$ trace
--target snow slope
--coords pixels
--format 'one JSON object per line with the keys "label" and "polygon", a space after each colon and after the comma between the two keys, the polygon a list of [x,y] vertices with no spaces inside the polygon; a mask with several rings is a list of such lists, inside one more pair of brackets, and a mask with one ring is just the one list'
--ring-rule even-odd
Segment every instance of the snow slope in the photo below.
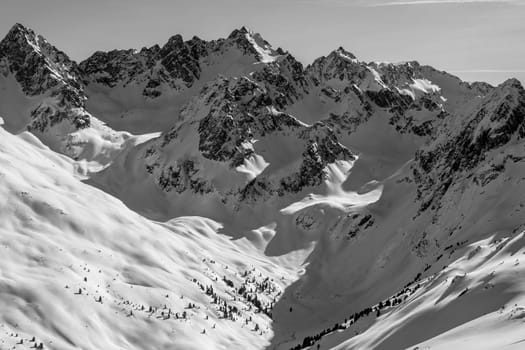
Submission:
{"label": "snow slope", "polygon": [[[56,154],[27,132],[15,136],[0,128],[1,197],[0,244],[3,257],[0,262],[0,347],[22,349],[43,343],[46,349],[152,349],[169,348],[200,349],[205,348],[228,349],[264,348],[272,335],[270,318],[258,310],[252,299],[256,294],[263,305],[270,304],[295,277],[304,257],[304,253],[299,252],[277,259],[266,258],[251,244],[245,240],[232,241],[225,236],[217,234],[220,224],[208,219],[193,217],[178,218],[165,223],[152,222],[127,209],[120,201],[83,183],[73,175],[75,164],[71,159]],[[224,302],[238,310],[227,320],[219,310]],[[217,304],[199,286],[213,286]],[[254,292],[244,296],[237,292],[241,285]],[[260,289],[255,291],[258,282]]]}

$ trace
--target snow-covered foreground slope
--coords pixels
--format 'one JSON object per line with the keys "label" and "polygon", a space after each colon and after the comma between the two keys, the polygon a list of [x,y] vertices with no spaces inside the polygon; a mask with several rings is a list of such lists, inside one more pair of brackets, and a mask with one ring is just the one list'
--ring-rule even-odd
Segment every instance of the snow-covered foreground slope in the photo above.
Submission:
{"label": "snow-covered foreground slope", "polygon": [[0,204],[0,245],[2,252],[0,263],[0,348],[29,348],[42,343],[46,349],[153,349],[169,348],[190,349],[235,349],[264,348],[273,334],[271,327],[271,304],[277,300],[286,286],[294,280],[305,253],[298,252],[278,259],[266,258],[245,239],[234,241],[216,233],[220,225],[212,220],[196,217],[177,218],[166,223],[152,222],[127,209],[120,201],[79,181],[74,175],[74,162],[51,151],[28,132],[16,137],[0,128]]}
{"label": "snow-covered foreground slope", "polygon": [[[447,249],[440,260],[440,271],[411,285],[378,304],[370,305],[373,309],[354,323],[350,314],[346,322],[342,321],[340,329],[329,333],[318,341],[320,348],[347,349],[522,349],[525,311],[524,278],[524,239],[525,233],[522,227],[506,234],[494,234],[483,240],[453,246]],[[448,266],[445,261],[453,261]]]}
{"label": "snow-covered foreground slope", "polygon": [[359,349],[363,348],[386,349],[400,349],[404,348],[421,349],[523,349],[523,331],[525,312],[524,278],[525,272],[523,267],[525,250],[524,243],[525,232],[522,227],[509,233],[490,235],[487,239],[474,242],[463,247],[452,247],[447,250],[444,257],[455,261],[440,272],[418,283],[420,287],[399,305],[390,310],[385,310],[365,332],[339,345],[335,349]]}

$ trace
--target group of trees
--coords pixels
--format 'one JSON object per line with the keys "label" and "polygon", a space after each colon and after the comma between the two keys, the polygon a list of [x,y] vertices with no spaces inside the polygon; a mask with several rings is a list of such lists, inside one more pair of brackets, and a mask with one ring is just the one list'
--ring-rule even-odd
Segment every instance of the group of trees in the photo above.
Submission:
{"label": "group of trees", "polygon": [[[230,305],[215,292],[212,285],[204,287],[203,285],[199,283],[199,287],[204,291],[206,295],[210,296],[213,300],[213,303],[219,305],[219,311],[224,319],[229,319],[235,322],[236,318],[236,315],[240,316],[240,312],[238,308],[234,305]],[[233,286],[233,281],[232,284]]]}
{"label": "group of trees", "polygon": [[241,296],[248,302],[254,306],[258,311],[272,318],[272,311],[275,304],[275,297],[272,302],[266,303],[260,300],[257,293],[265,293],[268,295],[278,292],[274,282],[268,277],[264,278],[262,281],[258,281],[253,275],[250,279],[250,272],[246,270],[243,274],[245,280],[236,292]]}
{"label": "group of trees", "polygon": [[[222,280],[227,286],[231,288],[248,303],[254,306],[258,312],[260,312],[272,318],[272,310],[275,303],[275,297],[271,303],[266,303],[260,300],[257,292],[270,294],[275,292],[276,288],[271,279],[267,277],[261,281],[257,281],[256,277],[250,277],[250,272],[245,270],[242,276],[246,279],[238,289],[236,289],[233,281],[224,276]],[[240,312],[236,306],[231,306],[215,292],[212,285],[206,286],[194,279],[194,281],[206,295],[210,296],[213,300],[213,303],[219,305],[219,310],[225,319],[234,319],[234,314],[240,315]]]}
{"label": "group of trees", "polygon": [[[276,297],[281,293],[276,284],[269,277],[263,278],[262,272],[258,274],[260,278],[256,278],[253,273],[256,269],[246,270],[239,276],[244,279],[238,289],[232,280],[223,275],[222,281],[238,296],[233,295],[233,301],[243,301],[249,304],[249,311],[254,307],[256,312],[263,313],[272,319],[272,311],[276,301]],[[218,305],[217,309],[220,318],[236,321],[242,314],[238,307],[230,304],[216,292],[213,285],[205,285],[201,283],[195,278],[191,280],[200,288],[203,293],[211,298],[213,304]],[[260,294],[265,294],[271,297],[273,293],[276,294],[269,303],[260,298]],[[254,331],[262,332],[259,325],[255,322]],[[251,316],[245,322],[251,321]],[[215,277],[215,281],[219,280]]]}
{"label": "group of trees", "polygon": [[312,346],[317,342],[324,336],[338,330],[343,330],[347,328],[344,324],[339,323],[335,323],[333,327],[325,329],[319,333],[313,336],[308,336],[304,338],[302,343],[290,349],[291,350],[297,350],[304,349],[304,348]]}
{"label": "group of trees", "polygon": [[242,296],[246,301],[254,306],[257,310],[258,311],[265,314],[266,315],[270,318],[272,318],[272,310],[274,305],[273,301],[272,303],[265,303],[261,301],[258,297],[256,293],[250,292],[248,292],[245,286],[241,286],[238,291],[238,294]]}
{"label": "group of trees", "polygon": [[[44,345],[43,342],[38,343],[36,340],[36,339],[33,335],[32,339],[28,340],[28,342],[33,343],[34,343],[32,347],[31,345],[31,348],[36,349],[44,349]],[[20,345],[24,344],[24,340],[22,339],[21,339],[15,344]],[[18,333],[16,333],[15,337],[18,337]]]}
{"label": "group of trees", "polygon": [[404,288],[395,295],[389,298],[384,301],[380,301],[377,305],[370,307],[364,309],[351,315],[342,322],[340,323],[335,323],[333,327],[325,329],[319,333],[312,336],[308,336],[304,338],[302,343],[291,348],[290,350],[300,350],[312,346],[323,337],[338,330],[345,330],[357,322],[361,318],[368,316],[373,312],[378,318],[381,314],[381,310],[400,304],[421,287],[419,283],[410,288],[406,287]]}

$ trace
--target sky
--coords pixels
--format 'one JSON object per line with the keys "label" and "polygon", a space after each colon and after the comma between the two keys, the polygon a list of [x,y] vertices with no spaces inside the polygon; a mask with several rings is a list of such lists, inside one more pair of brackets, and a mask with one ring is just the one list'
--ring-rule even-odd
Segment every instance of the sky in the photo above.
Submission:
{"label": "sky", "polygon": [[78,62],[98,50],[110,50],[116,48],[138,48],[165,43],[173,34],[181,34],[187,40],[196,35],[204,39],[224,38],[234,29],[244,25],[259,33],[274,46],[287,49],[305,65],[341,46],[365,61],[383,61],[394,62],[415,60],[455,74],[468,81],[479,80],[497,84],[513,76],[525,83],[525,0],[126,0],[0,0],[0,37],[15,23],[21,23],[37,32]]}

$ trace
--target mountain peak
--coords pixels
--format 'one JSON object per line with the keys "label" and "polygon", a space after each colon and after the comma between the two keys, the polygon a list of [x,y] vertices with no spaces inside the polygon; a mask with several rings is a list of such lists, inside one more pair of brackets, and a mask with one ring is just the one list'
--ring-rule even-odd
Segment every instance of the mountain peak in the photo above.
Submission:
{"label": "mountain peak", "polygon": [[24,38],[26,40],[34,40],[36,36],[35,32],[32,30],[19,23],[15,23],[11,28],[5,37],[1,42],[5,42],[9,41],[10,42],[17,41],[21,38]]}
{"label": "mountain peak", "polygon": [[515,88],[519,90],[523,90],[524,89],[523,86],[519,80],[515,78],[509,78],[499,85],[499,86],[503,88],[507,87],[511,88]]}
{"label": "mountain peak", "polygon": [[8,33],[8,35],[11,34],[15,34],[15,35],[20,33],[27,34],[34,34],[34,32],[30,29],[26,27],[20,23],[15,23],[11,28]]}
{"label": "mountain peak", "polygon": [[[26,94],[33,95],[41,94],[59,85],[63,86],[67,82],[70,86],[73,92],[70,97],[79,95],[76,90],[79,88],[77,80],[78,72],[75,62],[71,61],[67,55],[53,46],[43,37],[37,34],[32,30],[17,22],[10,30],[4,39],[0,43],[0,58],[7,59],[9,70],[13,73]],[[83,103],[77,99],[74,103],[79,106]]]}
{"label": "mountain peak", "polygon": [[259,61],[265,63],[273,62],[279,54],[272,47],[260,34],[253,31],[244,26],[243,25],[240,29],[236,29],[228,36],[227,41],[235,43],[239,47],[245,51],[256,56]]}
{"label": "mountain peak", "polygon": [[174,49],[182,46],[184,42],[183,37],[179,34],[177,34],[170,37],[167,42],[162,48],[163,51],[171,51]]}
{"label": "mountain peak", "polygon": [[252,34],[253,32],[248,28],[244,26],[241,27],[241,28],[233,30],[228,37],[228,39],[235,39],[239,37],[240,36],[244,36],[247,34]]}
{"label": "mountain peak", "polygon": [[176,35],[171,36],[168,40],[167,44],[172,44],[179,45],[183,43],[183,38],[180,34],[176,34]]}
{"label": "mountain peak", "polygon": [[341,45],[340,47],[335,50],[334,53],[343,58],[349,60],[357,60],[356,56],[342,47]]}

